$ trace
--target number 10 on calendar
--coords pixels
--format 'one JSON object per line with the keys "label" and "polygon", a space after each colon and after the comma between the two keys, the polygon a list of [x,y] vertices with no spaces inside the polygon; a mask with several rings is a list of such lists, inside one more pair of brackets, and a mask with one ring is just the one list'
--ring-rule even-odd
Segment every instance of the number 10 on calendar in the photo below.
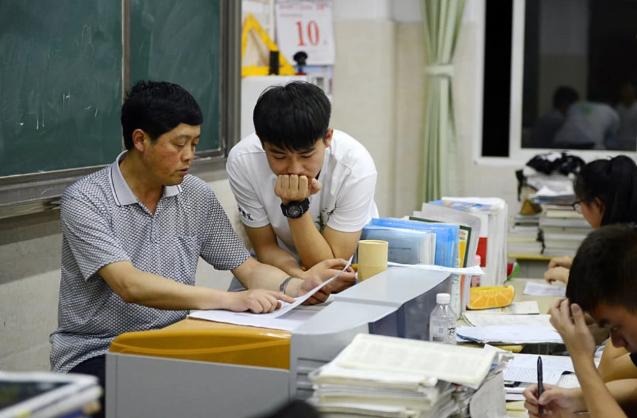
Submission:
{"label": "number 10 on calendar", "polygon": [[304,51],[308,54],[307,65],[334,65],[334,46],[332,12],[332,1],[324,1],[280,1],[276,3],[276,22],[277,42],[280,50],[290,62],[293,62],[292,57],[297,51]]}

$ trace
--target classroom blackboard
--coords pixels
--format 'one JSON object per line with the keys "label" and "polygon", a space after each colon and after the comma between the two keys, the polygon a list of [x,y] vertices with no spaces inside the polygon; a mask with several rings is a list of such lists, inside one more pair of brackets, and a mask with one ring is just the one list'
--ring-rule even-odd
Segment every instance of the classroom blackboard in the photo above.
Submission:
{"label": "classroom blackboard", "polygon": [[1,0],[0,5],[0,148],[0,177],[97,166],[111,162],[122,148],[120,114],[124,88],[141,79],[166,80],[181,84],[195,96],[202,108],[204,120],[199,150],[220,150],[221,19],[221,0],[190,0],[186,1],[152,0],[28,0]]}
{"label": "classroom blackboard", "polygon": [[201,107],[204,117],[200,142],[198,148],[207,150],[219,148],[220,140],[219,78],[215,70],[220,64],[220,12],[219,3],[209,0],[170,1],[131,0],[130,5],[131,26],[130,39],[130,75],[131,83],[146,79],[170,81],[182,85],[195,97]]}
{"label": "classroom blackboard", "polygon": [[122,90],[121,2],[68,0],[45,1],[1,0],[0,8],[0,176],[97,165],[111,161],[121,148],[119,118]]}

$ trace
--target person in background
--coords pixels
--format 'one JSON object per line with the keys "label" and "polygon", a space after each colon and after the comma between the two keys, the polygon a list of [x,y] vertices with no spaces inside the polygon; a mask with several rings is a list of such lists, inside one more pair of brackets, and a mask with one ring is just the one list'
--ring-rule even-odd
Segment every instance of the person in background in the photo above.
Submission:
{"label": "person in background", "polygon": [[529,142],[528,147],[539,148],[548,148],[552,147],[555,136],[564,123],[567,112],[571,105],[579,100],[579,96],[576,90],[568,86],[558,86],[554,92],[552,100],[552,104],[553,108],[548,112],[539,117],[533,126]]}
{"label": "person in background", "polygon": [[[621,155],[610,159],[599,159],[586,164],[577,175],[574,184],[574,189],[576,200],[573,205],[576,210],[580,212],[593,229],[598,228],[603,225],[626,222],[637,222],[637,167],[634,161],[626,156]],[[566,283],[568,280],[572,257],[563,256],[551,259],[543,278],[549,282],[559,281]]]}
{"label": "person in background", "polygon": [[227,170],[231,187],[237,202],[241,220],[259,261],[275,266],[296,277],[308,277],[307,267],[335,257],[347,259],[354,253],[363,227],[378,213],[374,200],[377,173],[373,159],[363,145],[344,132],[329,128],[331,105],[325,93],[315,85],[304,82],[293,82],[283,86],[272,86],[262,93],[255,106],[253,117],[256,133],[245,138],[231,149],[227,162]]}
{"label": "person in background", "polygon": [[634,84],[628,82],[623,84],[620,89],[620,100],[615,109],[619,115],[620,125],[616,140],[611,149],[625,150],[630,151],[635,151],[637,144],[637,101]]}
{"label": "person in background", "polygon": [[[634,416],[637,412],[637,381],[634,377],[605,383],[593,361],[595,343],[586,323],[585,312],[590,314],[599,325],[610,329],[611,340],[613,345],[624,349],[630,353],[629,357],[632,362],[637,362],[637,287],[634,282],[637,269],[637,231],[633,225],[607,225],[592,232],[581,245],[571,266],[571,279],[568,283],[566,294],[567,298],[559,301],[550,310],[552,324],[560,334],[573,361],[580,388],[569,389],[546,385],[545,391],[539,396],[536,385],[531,385],[524,391],[525,405],[531,418],[542,416],[564,417],[586,412],[593,418],[612,418]],[[539,406],[545,411],[540,415]]]}
{"label": "person in background", "polygon": [[[229,221],[214,193],[203,180],[188,174],[193,161],[203,119],[199,105],[185,89],[173,83],[142,81],[132,87],[122,106],[121,119],[126,150],[110,165],[79,180],[65,190],[61,200],[62,256],[57,329],[51,334],[51,366],[54,371],[93,374],[105,390],[105,353],[115,336],[127,332],[162,328],[185,318],[189,309],[221,309],[262,313],[276,310],[282,301],[288,302],[319,284],[321,280],[293,278],[278,268],[259,262],[250,256],[243,243],[232,229]],[[233,293],[194,285],[199,256],[219,270],[231,270],[249,290]]]}
{"label": "person in background", "polygon": [[571,149],[607,149],[615,142],[620,123],[618,114],[612,107],[605,103],[586,101],[578,101],[570,106],[566,114],[566,118],[562,126],[555,135],[552,147]]}

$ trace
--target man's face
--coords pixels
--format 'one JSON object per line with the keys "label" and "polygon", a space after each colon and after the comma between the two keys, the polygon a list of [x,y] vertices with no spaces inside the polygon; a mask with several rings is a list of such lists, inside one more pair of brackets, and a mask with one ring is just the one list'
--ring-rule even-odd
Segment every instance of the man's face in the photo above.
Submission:
{"label": "man's face", "polygon": [[619,347],[625,347],[628,352],[637,352],[637,313],[629,310],[621,305],[611,305],[602,303],[593,310],[591,314],[601,327],[608,327],[610,331],[611,341],[614,346]]}
{"label": "man's face", "polygon": [[142,158],[150,176],[152,176],[154,181],[166,186],[180,184],[188,172],[195,155],[195,150],[200,138],[200,126],[194,126],[181,123],[176,127],[160,136],[153,142],[146,134],[143,143]]}
{"label": "man's face", "polygon": [[316,141],[313,146],[307,149],[299,151],[292,151],[274,146],[269,143],[263,141],[263,147],[266,154],[269,166],[275,175],[292,175],[305,176],[309,179],[315,178],[320,171],[324,161],[325,149],[330,146],[332,135],[332,130],[330,129],[325,137]]}

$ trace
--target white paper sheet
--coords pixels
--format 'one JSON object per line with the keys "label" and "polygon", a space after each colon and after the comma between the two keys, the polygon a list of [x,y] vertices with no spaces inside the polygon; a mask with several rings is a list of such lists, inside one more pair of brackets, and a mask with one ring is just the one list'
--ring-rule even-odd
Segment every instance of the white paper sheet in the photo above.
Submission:
{"label": "white paper sheet", "polygon": [[513,302],[509,309],[510,312],[505,313],[510,313],[516,315],[535,315],[540,314],[538,302],[536,301],[521,301],[517,302]]}
{"label": "white paper sheet", "polygon": [[566,288],[564,285],[556,283],[552,284],[544,283],[531,282],[527,282],[523,293],[526,295],[537,296],[547,296],[564,297],[565,295]]}
{"label": "white paper sheet", "polygon": [[519,315],[509,314],[487,313],[467,311],[462,315],[468,323],[476,327],[497,326],[528,326],[547,327],[552,328],[550,321],[550,315]]}
{"label": "white paper sheet", "polygon": [[287,330],[292,330],[296,328],[312,316],[317,311],[313,310],[304,310],[297,313],[295,309],[308,299],[319,290],[335,279],[351,265],[351,257],[345,267],[337,274],[296,299],[293,303],[288,303],[281,301],[282,307],[275,311],[270,313],[259,314],[248,312],[235,312],[224,310],[202,310],[192,311],[188,317],[212,321],[258,327]]}
{"label": "white paper sheet", "polygon": [[521,326],[496,326],[474,327],[457,327],[458,340],[462,341],[466,340],[484,343],[490,342],[492,343],[515,344],[540,343],[562,343],[563,341],[557,331],[550,327],[532,326]]}
{"label": "white paper sheet", "polygon": [[[513,360],[508,363],[504,371],[503,376],[506,381],[514,381],[526,383],[537,383],[537,355],[527,354],[513,354]],[[556,356],[542,355],[543,371],[543,381],[548,384],[557,385],[561,377],[564,372],[575,372],[570,356]]]}

